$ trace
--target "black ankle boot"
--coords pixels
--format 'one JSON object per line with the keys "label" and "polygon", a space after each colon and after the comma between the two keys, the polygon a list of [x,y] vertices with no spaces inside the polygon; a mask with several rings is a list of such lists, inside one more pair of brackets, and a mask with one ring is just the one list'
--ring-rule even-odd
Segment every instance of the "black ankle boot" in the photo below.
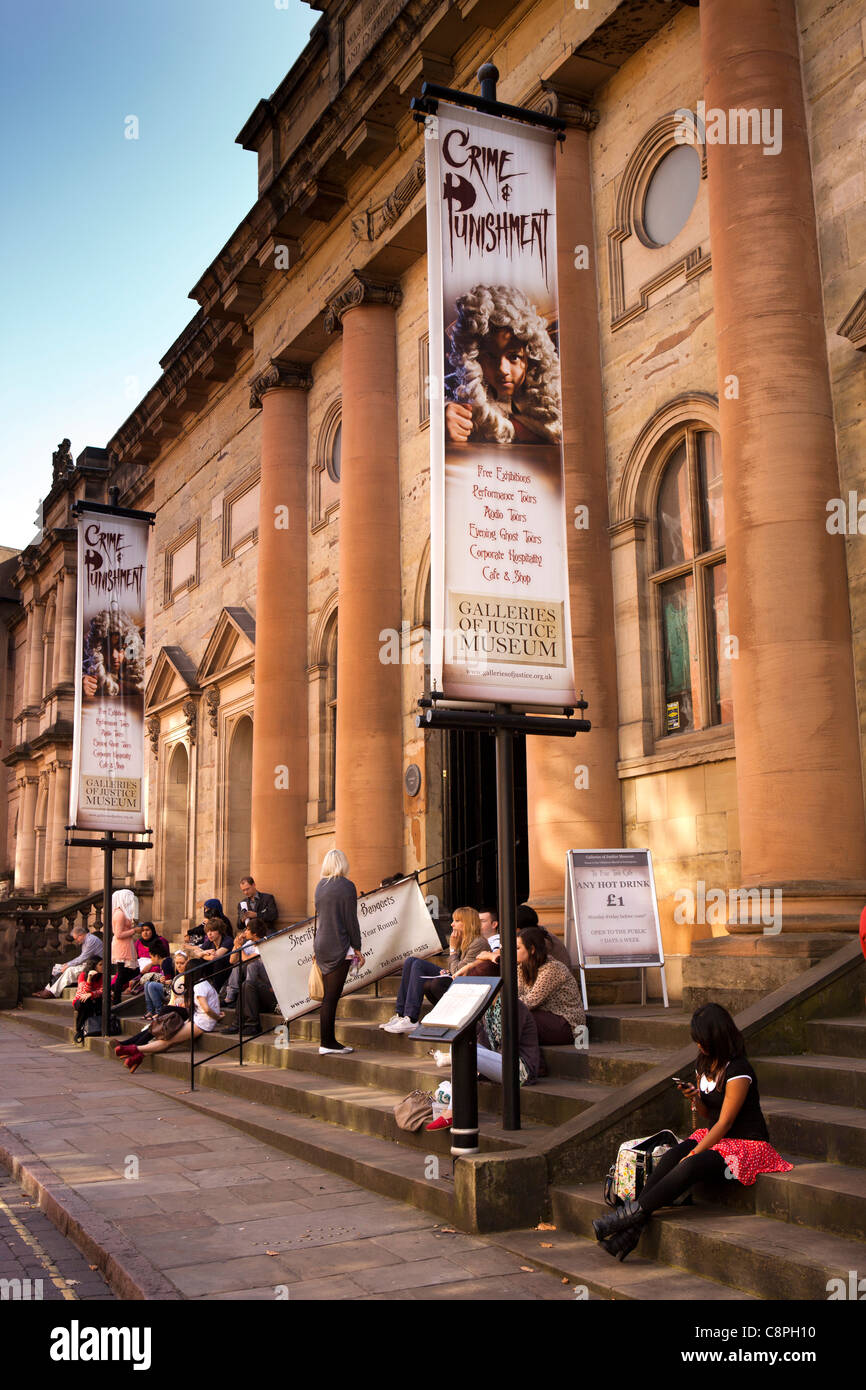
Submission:
{"label": "black ankle boot", "polygon": [[638,1244],[645,1224],[648,1219],[645,1214],[641,1213],[641,1218],[630,1226],[615,1233],[602,1242],[604,1248],[608,1253],[621,1262],[633,1251]]}
{"label": "black ankle boot", "polygon": [[630,1199],[610,1213],[600,1218],[593,1220],[592,1225],[598,1240],[603,1241],[615,1234],[627,1229],[639,1221],[643,1224],[644,1214],[637,1200]]}

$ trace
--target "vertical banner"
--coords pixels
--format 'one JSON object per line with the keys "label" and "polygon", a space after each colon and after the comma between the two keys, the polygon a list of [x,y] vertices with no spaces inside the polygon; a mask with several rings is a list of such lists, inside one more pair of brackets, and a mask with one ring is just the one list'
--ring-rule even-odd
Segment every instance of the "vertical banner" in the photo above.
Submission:
{"label": "vertical banner", "polygon": [[84,508],[78,510],[78,567],[74,737],[69,823],[78,828],[139,832],[145,829],[144,798],[145,605],[149,519]]}
{"label": "vertical banner", "polygon": [[441,102],[425,124],[430,335],[432,680],[448,698],[569,707],[575,701],[567,561],[558,326],[555,185],[555,134],[516,121],[482,114]]}

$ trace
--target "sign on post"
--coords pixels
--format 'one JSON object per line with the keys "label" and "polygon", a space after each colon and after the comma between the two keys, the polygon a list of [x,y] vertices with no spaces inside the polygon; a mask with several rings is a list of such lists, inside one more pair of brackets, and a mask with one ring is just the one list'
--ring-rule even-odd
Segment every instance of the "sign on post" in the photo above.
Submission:
{"label": "sign on post", "polygon": [[432,687],[452,699],[570,707],[575,701],[567,561],[558,326],[555,184],[556,136],[548,130],[439,101],[437,115],[426,118],[427,215],[430,334]]}
{"label": "sign on post", "polygon": [[106,507],[90,509],[85,505],[77,508],[78,552],[74,727],[70,798],[70,824],[79,829],[144,832],[145,601],[150,516],[113,513]]}
{"label": "sign on post", "polygon": [[[349,974],[343,993],[350,993],[391,973],[410,956],[432,956],[443,949],[416,878],[410,877],[358,897],[358,915],[365,963],[360,972]],[[284,1020],[288,1021],[318,1007],[320,1002],[310,999],[308,981],[314,952],[315,918],[283,930],[257,945]]]}
{"label": "sign on post", "polygon": [[[579,968],[584,1007],[587,1008],[586,969],[620,968],[628,966],[660,968],[664,1005],[668,1008],[668,999],[663,948],[650,850],[569,850],[566,859],[566,945],[573,963]],[[642,1003],[646,1002],[646,973],[642,977]]]}

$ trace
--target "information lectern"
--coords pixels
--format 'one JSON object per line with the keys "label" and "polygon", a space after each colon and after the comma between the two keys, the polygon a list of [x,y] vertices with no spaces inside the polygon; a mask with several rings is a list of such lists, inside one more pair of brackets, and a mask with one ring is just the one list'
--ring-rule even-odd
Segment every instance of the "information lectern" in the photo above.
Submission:
{"label": "information lectern", "polygon": [[456,978],[443,997],[423,1019],[409,1037],[451,1046],[452,1080],[452,1156],[461,1156],[479,1152],[478,1119],[476,1026],[502,986],[499,975]]}

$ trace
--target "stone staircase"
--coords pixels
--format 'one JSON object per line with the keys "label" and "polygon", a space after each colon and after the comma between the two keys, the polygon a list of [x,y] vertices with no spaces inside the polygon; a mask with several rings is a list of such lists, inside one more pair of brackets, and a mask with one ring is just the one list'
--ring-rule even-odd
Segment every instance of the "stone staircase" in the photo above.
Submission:
{"label": "stone staircase", "polygon": [[[338,1007],[337,1036],[357,1049],[351,1056],[319,1056],[317,1012],[291,1022],[287,1046],[272,1032],[244,1045],[244,1064],[239,1067],[237,1050],[215,1057],[237,1040],[217,1034],[203,1036],[196,1043],[196,1088],[197,1101],[241,1128],[277,1143],[297,1154],[365,1185],[453,1219],[453,1180],[449,1133],[403,1132],[394,1122],[393,1107],[414,1088],[432,1091],[449,1070],[438,1069],[429,1054],[432,1044],[383,1032],[379,1026],[394,1014],[397,978],[393,977],[343,997]],[[522,1129],[515,1133],[500,1128],[501,1087],[479,1081],[480,1142],[482,1153],[519,1150],[529,1134],[556,1127],[609,1096],[617,1085],[640,1074],[646,1065],[637,1046],[615,1044],[581,1053],[568,1046],[543,1049],[548,1076],[521,1091]],[[0,1013],[2,1019],[25,1024],[64,1041],[72,1037],[72,989],[61,1000],[24,999],[22,1009]],[[184,1080],[189,1074],[189,1050],[180,1046],[146,1060],[130,1085],[154,1072]],[[640,984],[621,971],[622,979],[606,979],[592,990],[614,1001],[639,997]],[[123,1036],[131,1036],[141,1028],[141,997],[120,1006]],[[89,1048],[111,1057],[118,1038],[86,1040]],[[427,1158],[437,1157],[441,1178],[430,1180]],[[283,1020],[264,1014],[262,1027],[275,1029]],[[228,1010],[223,1022],[235,1022],[234,1011]]]}
{"label": "stone staircase", "polygon": [[[658,1214],[646,1228],[637,1251],[620,1265],[597,1246],[590,1222],[607,1211],[599,1182],[551,1185],[553,1233],[511,1232],[501,1239],[508,1248],[607,1297],[685,1299],[705,1297],[826,1300],[830,1279],[842,1279],[847,1288],[849,1271],[866,1271],[866,1013],[807,1022],[808,1056],[753,1056],[772,1143],[796,1167],[788,1174],[762,1174],[750,1189],[732,1183],[721,1192],[699,1191],[694,1205]],[[658,1047],[688,1039],[687,1019],[649,1017],[639,1020],[622,1009],[592,1014],[589,1038],[629,1045],[639,1028],[647,1043],[647,1063],[658,1061]],[[702,1290],[694,1280],[718,1280],[715,1295]],[[684,1105],[681,1135],[690,1129],[689,1113]]]}
{"label": "stone staircase", "polygon": [[[828,1281],[866,1270],[866,1018],[862,1010],[808,1020],[797,1056],[750,1046],[773,1143],[796,1165],[791,1174],[761,1176],[753,1188],[726,1187],[720,1202],[700,1193],[695,1205],[655,1217],[635,1254],[622,1264],[611,1259],[594,1241],[590,1221],[603,1212],[599,1161],[579,1163],[576,1182],[557,1176],[557,1161],[548,1156],[550,1230],[510,1230],[494,1237],[505,1247],[604,1298],[720,1300],[826,1298]],[[405,1200],[452,1223],[457,1209],[449,1134],[399,1131],[392,1107],[415,1087],[432,1091],[442,1075],[427,1052],[430,1044],[382,1032],[378,1026],[394,1013],[395,977],[342,998],[338,1013],[338,1036],[357,1050],[347,1057],[318,1055],[318,1019],[314,1013],[292,1022],[287,1046],[273,1032],[244,1046],[244,1066],[239,1068],[237,1050],[215,1057],[234,1040],[210,1034],[197,1042],[196,1091],[176,1094],[183,1103],[385,1195]],[[624,971],[619,979],[606,974],[590,987],[589,1049],[546,1048],[547,1077],[520,1092],[524,1126],[518,1133],[501,1130],[499,1087],[479,1082],[481,1153],[508,1160],[529,1148],[544,1152],[596,1105],[603,1118],[613,1103],[655,1069],[680,1069],[691,1010],[636,1005],[641,985]],[[63,1001],[25,999],[23,1008],[0,1015],[66,1041],[72,1033],[71,990]],[[187,1081],[189,1053],[181,1047],[148,1060],[129,1084],[148,1084],[149,1073]],[[793,948],[800,972],[826,953]],[[88,1047],[110,1056],[117,1039],[92,1038]],[[127,1037],[140,1027],[140,1019],[126,1015],[122,1026]],[[676,1129],[687,1134],[690,1114],[684,1105]],[[615,1141],[604,1142],[605,1164],[614,1158]],[[792,990],[800,977],[781,966]]]}

